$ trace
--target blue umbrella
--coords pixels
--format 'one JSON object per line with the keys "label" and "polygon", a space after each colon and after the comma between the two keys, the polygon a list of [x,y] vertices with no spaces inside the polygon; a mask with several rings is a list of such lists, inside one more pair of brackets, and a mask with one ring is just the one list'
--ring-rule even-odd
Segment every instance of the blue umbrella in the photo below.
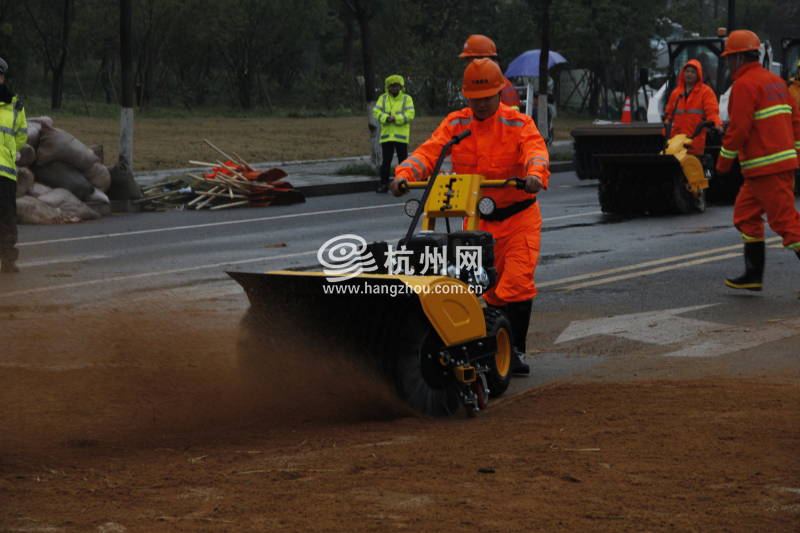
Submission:
{"label": "blue umbrella", "polygon": [[[538,77],[539,73],[540,49],[525,51],[510,63],[505,73],[507,78],[524,76],[531,77]],[[557,52],[550,50],[548,56],[548,69],[558,64],[567,62],[567,59]]]}

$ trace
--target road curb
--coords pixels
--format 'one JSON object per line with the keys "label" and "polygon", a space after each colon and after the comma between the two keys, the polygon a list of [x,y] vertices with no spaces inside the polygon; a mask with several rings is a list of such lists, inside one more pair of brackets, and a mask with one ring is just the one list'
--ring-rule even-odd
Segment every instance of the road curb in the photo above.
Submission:
{"label": "road curb", "polygon": [[[300,185],[295,188],[301,192],[307,197],[313,197],[368,192],[375,191],[380,183],[377,177],[372,179],[362,179],[355,181],[346,181],[338,183],[307,185]],[[570,161],[551,162],[550,169],[552,173],[568,172],[574,170],[574,163]]]}

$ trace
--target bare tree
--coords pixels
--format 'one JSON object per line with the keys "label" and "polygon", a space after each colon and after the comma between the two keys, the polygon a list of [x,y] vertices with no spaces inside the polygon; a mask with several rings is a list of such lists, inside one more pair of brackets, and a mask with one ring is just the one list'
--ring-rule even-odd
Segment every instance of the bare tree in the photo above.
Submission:
{"label": "bare tree", "polygon": [[342,4],[349,13],[353,15],[358,25],[360,31],[364,80],[365,101],[370,103],[375,97],[375,81],[373,47],[370,23],[376,12],[376,3],[370,0],[342,0]]}
{"label": "bare tree", "polygon": [[40,40],[38,47],[42,54],[51,75],[51,108],[57,110],[62,108],[63,101],[64,73],[69,47],[69,36],[73,18],[74,0],[62,0],[58,3],[53,1],[24,2],[25,9],[33,27]]}

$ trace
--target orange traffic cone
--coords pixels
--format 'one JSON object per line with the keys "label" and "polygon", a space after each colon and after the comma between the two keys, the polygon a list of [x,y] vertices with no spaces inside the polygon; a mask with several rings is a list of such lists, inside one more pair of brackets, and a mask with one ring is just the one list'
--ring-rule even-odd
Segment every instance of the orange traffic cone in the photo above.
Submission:
{"label": "orange traffic cone", "polygon": [[622,111],[621,123],[632,123],[631,106],[631,102],[630,97],[626,97]]}

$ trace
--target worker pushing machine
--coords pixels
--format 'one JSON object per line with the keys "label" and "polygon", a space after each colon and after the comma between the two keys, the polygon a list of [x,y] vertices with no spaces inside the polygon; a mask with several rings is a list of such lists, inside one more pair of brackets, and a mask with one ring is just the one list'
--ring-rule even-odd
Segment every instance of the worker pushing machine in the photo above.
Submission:
{"label": "worker pushing machine", "polygon": [[744,179],[734,206],[734,223],[744,242],[745,273],[740,277],[724,280],[727,287],[761,291],[765,262],[764,213],[771,228],[783,238],[783,245],[796,253],[800,259],[800,215],[794,206],[794,173],[798,166],[798,151],[800,147],[800,111],[790,95],[785,81],[762,67],[759,62],[760,39],[749,30],[735,30],[726,40],[724,52],[733,81],[729,103],[730,121],[724,137],[716,168],[719,174],[730,172],[734,159],[738,158]]}
{"label": "worker pushing machine", "polygon": [[482,295],[488,306],[501,308],[511,322],[515,355],[512,359],[512,371],[516,374],[529,374],[529,368],[524,360],[527,333],[531,316],[533,299],[537,292],[533,278],[539,255],[542,220],[536,194],[549,185],[549,157],[545,142],[531,118],[501,103],[501,93],[506,81],[498,65],[488,58],[471,60],[464,72],[462,91],[469,104],[466,108],[450,113],[427,140],[406,160],[395,168],[395,178],[389,186],[393,194],[398,197],[406,192],[405,182],[424,180],[430,176],[442,147],[455,136],[470,130],[471,134],[452,147],[451,158],[453,172],[461,174],[481,174],[491,181],[524,176],[524,190],[509,188],[485,190],[483,194],[493,199],[497,206],[495,212],[480,221],[479,229],[491,233],[495,240],[494,254],[498,277],[496,285]]}
{"label": "worker pushing machine", "polygon": [[[678,85],[670,95],[669,100],[665,108],[665,122],[671,125],[670,137],[680,134],[691,136],[699,124],[706,121],[712,122],[718,131],[722,133],[722,123],[719,116],[719,106],[714,90],[703,82],[703,71],[700,61],[691,58],[682,68],[678,80]],[[688,153],[701,157],[705,154],[706,132],[702,130],[692,141],[688,149]]]}

